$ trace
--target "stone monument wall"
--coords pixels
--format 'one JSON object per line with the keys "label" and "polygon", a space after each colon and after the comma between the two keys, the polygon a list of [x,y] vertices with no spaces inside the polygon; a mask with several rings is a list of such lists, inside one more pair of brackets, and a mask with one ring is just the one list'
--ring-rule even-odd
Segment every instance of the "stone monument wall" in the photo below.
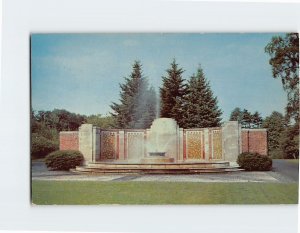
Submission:
{"label": "stone monument wall", "polygon": [[60,150],[80,150],[83,154],[86,162],[104,161],[139,162],[143,158],[149,156],[149,152],[164,152],[167,157],[174,158],[175,161],[194,161],[192,160],[205,161],[224,160],[232,162],[236,162],[238,155],[242,152],[256,152],[262,154],[267,154],[267,131],[264,129],[252,129],[242,130],[240,124],[234,121],[225,122],[222,127],[211,128],[185,129],[179,128],[176,122],[172,119],[165,118],[160,118],[159,122],[154,123],[150,129],[101,129],[90,124],[83,124],[78,131],[66,132],[60,132]]}

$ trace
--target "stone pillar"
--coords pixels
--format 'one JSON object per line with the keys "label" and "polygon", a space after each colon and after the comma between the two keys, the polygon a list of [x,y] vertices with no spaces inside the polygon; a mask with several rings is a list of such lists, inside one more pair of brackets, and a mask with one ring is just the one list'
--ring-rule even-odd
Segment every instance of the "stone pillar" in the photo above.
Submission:
{"label": "stone pillar", "polygon": [[184,151],[183,144],[183,128],[179,128],[178,136],[178,140],[179,150],[178,149],[179,159],[178,157],[179,161],[183,161],[183,149]]}
{"label": "stone pillar", "polygon": [[239,123],[236,121],[228,121],[223,124],[222,129],[222,147],[223,159],[227,161],[234,162],[236,162],[238,156],[241,152],[240,147],[241,138],[240,140],[241,135],[240,132],[241,132]]}
{"label": "stone pillar", "polygon": [[124,146],[125,148],[124,141],[124,137],[125,135],[124,130],[120,130],[119,133],[119,160],[124,160],[124,148],[125,150]]}
{"label": "stone pillar", "polygon": [[94,148],[93,150],[94,143],[93,136],[93,125],[91,124],[82,124],[79,128],[79,149],[83,155],[84,157],[84,164],[86,164],[93,161],[93,154]]}
{"label": "stone pillar", "polygon": [[204,138],[203,142],[204,146],[205,160],[209,160],[209,129],[207,128],[205,128],[203,132],[204,133],[204,137],[202,138]]}
{"label": "stone pillar", "polygon": [[92,154],[93,154],[92,158],[93,162],[99,161],[100,159],[100,143],[101,131],[99,127],[94,126],[93,129],[93,136],[92,134],[93,142],[93,150]]}

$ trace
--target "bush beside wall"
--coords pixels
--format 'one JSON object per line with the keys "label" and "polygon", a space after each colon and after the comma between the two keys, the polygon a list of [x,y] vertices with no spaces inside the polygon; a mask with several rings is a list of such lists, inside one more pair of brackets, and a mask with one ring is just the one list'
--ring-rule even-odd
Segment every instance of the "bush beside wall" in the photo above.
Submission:
{"label": "bush beside wall", "polygon": [[47,167],[51,170],[68,170],[76,167],[82,165],[84,158],[80,151],[72,150],[66,150],[64,151],[57,151],[53,152],[46,156],[45,161]]}
{"label": "bush beside wall", "polygon": [[32,133],[31,138],[31,157],[35,159],[38,158],[43,158],[48,154],[54,151],[58,150],[59,147],[58,144],[36,133]]}
{"label": "bush beside wall", "polygon": [[238,162],[239,166],[247,171],[266,171],[271,170],[272,166],[272,160],[270,157],[256,153],[243,153],[238,156],[237,164]]}

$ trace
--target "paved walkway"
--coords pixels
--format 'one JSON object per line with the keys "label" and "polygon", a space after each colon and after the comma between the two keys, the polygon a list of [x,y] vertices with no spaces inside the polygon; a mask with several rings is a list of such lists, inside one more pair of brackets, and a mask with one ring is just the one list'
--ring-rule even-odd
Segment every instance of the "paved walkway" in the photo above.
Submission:
{"label": "paved walkway", "polygon": [[285,166],[298,172],[298,166],[290,168],[289,165],[279,162],[275,161],[273,171],[263,172],[244,172],[246,171],[238,172],[227,173],[217,174],[207,174],[185,175],[123,175],[119,174],[109,175],[101,175],[79,174],[66,171],[48,171],[44,163],[40,161],[33,161],[32,164],[32,180],[59,180],[92,181],[112,181],[116,182],[131,181],[150,181],[173,182],[274,182],[287,183],[294,182],[298,182],[298,176],[296,177],[294,171],[289,173],[285,171]]}
{"label": "paved walkway", "polygon": [[282,175],[296,182],[300,181],[299,180],[299,164],[291,162],[291,161],[276,159],[277,160],[273,160],[273,171]]}

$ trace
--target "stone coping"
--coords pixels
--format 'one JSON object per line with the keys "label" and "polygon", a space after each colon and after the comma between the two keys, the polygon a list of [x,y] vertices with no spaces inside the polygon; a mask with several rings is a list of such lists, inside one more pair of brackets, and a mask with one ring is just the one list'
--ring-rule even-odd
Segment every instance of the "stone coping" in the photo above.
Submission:
{"label": "stone coping", "polygon": [[243,131],[266,131],[268,130],[264,128],[262,129],[252,129],[248,128],[250,129],[244,128],[240,129]]}
{"label": "stone coping", "polygon": [[[152,164],[157,164],[161,165],[168,164],[178,165],[183,164],[219,164],[228,164],[231,162],[227,161],[201,161],[189,160],[187,161],[179,161],[168,163],[154,163]],[[137,162],[123,161],[97,161],[95,162],[91,162],[88,164],[108,164],[129,165],[143,165],[141,164],[149,165],[146,163]]]}
{"label": "stone coping", "polygon": [[59,134],[71,134],[78,133],[78,131],[60,131]]}

